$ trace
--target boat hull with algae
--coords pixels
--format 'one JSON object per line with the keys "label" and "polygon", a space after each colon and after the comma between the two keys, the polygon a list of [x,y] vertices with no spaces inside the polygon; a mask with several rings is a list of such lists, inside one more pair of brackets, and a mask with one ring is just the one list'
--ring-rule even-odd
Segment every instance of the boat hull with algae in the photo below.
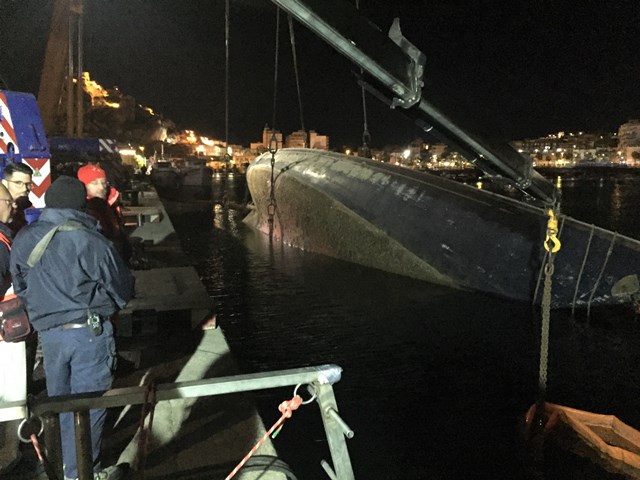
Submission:
{"label": "boat hull with algae", "polygon": [[[293,246],[385,271],[451,287],[476,290],[511,299],[541,303],[547,254],[544,246],[547,224],[547,212],[542,208],[444,178],[368,159],[312,149],[283,149],[276,152],[272,182],[271,153],[262,154],[248,169],[247,181],[255,207],[244,221],[276,239]],[[552,304],[554,308],[622,303],[630,300],[638,289],[637,273],[640,268],[640,241],[561,215],[558,219],[562,246],[554,261]]]}

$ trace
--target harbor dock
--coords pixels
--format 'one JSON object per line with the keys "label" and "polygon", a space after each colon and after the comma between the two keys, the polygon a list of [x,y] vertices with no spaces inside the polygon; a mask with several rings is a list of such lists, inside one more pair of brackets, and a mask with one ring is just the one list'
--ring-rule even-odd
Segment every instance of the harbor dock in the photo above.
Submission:
{"label": "harbor dock", "polygon": [[[181,385],[214,378],[238,375],[238,370],[221,329],[216,327],[211,316],[212,302],[197,273],[184,254],[170,219],[155,191],[141,192],[139,206],[124,209],[124,214],[131,229],[130,238],[142,250],[147,269],[133,271],[137,281],[135,297],[120,314],[116,322],[119,362],[118,368],[112,392],[123,392],[132,387],[153,388],[167,384]],[[226,395],[175,398],[156,402],[151,416],[151,402],[109,409],[103,441],[103,467],[116,464],[123,465],[130,475],[126,478],[143,473],[146,478],[163,479],[225,478],[237,464],[265,434],[265,427],[249,397],[240,392]],[[256,452],[257,465],[237,473],[234,478],[271,480],[290,478],[284,472],[287,467],[278,459],[275,448],[268,437]],[[12,480],[47,477],[31,444],[22,444],[22,462],[5,479]],[[35,404],[47,401],[41,364],[34,372]],[[150,432],[148,443],[140,440],[140,431]],[[209,320],[209,324],[200,325],[201,320]]]}

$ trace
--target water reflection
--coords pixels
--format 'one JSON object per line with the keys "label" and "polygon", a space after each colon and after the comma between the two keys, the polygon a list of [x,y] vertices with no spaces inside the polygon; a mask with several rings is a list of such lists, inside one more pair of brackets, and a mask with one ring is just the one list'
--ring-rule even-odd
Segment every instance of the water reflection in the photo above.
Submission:
{"label": "water reflection", "polygon": [[637,213],[637,206],[640,201],[640,170],[636,173],[613,173],[607,176],[600,174],[584,174],[577,178],[575,173],[569,173],[570,177],[562,177],[562,212],[585,222],[616,231],[625,235],[640,239],[640,224]]}

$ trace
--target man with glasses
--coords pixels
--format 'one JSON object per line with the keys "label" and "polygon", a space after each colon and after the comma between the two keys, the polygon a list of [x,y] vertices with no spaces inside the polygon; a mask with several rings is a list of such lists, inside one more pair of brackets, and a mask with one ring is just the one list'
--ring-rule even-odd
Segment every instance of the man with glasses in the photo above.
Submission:
{"label": "man with glasses", "polygon": [[3,173],[2,183],[16,203],[16,207],[9,225],[14,235],[27,223],[25,217],[25,210],[32,206],[28,196],[32,186],[32,178],[33,170],[25,163],[14,162],[5,166]]}
{"label": "man with glasses", "polygon": [[[9,343],[3,341],[0,332],[0,364],[4,368],[0,368],[0,404],[4,402],[26,401],[27,385],[25,342]],[[14,201],[8,190],[4,185],[0,184],[0,301],[7,299],[13,290],[9,270],[12,232],[7,225],[11,217]],[[0,477],[2,477],[15,467],[21,459],[21,455],[19,447],[20,441],[17,434],[17,429],[22,419],[19,418],[0,423]]]}
{"label": "man with glasses", "polygon": [[[7,224],[14,238],[27,223],[25,216],[25,210],[32,207],[31,203],[28,196],[31,190],[32,184],[32,177],[33,171],[29,165],[19,162],[13,162],[6,165],[3,170],[1,183],[7,190],[10,196],[13,200],[13,211]],[[33,387],[33,373],[35,369],[42,361],[42,354],[39,347],[38,335],[34,333],[28,337],[26,344],[27,354],[28,388],[30,392]]]}

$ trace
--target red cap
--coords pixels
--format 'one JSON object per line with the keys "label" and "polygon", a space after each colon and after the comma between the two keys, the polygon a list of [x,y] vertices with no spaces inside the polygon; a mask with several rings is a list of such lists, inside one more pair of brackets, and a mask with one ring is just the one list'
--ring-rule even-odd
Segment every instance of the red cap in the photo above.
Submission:
{"label": "red cap", "polygon": [[97,179],[105,178],[106,180],[106,175],[103,169],[98,166],[89,164],[80,168],[77,173],[78,178],[83,184],[87,185],[93,181]]}

